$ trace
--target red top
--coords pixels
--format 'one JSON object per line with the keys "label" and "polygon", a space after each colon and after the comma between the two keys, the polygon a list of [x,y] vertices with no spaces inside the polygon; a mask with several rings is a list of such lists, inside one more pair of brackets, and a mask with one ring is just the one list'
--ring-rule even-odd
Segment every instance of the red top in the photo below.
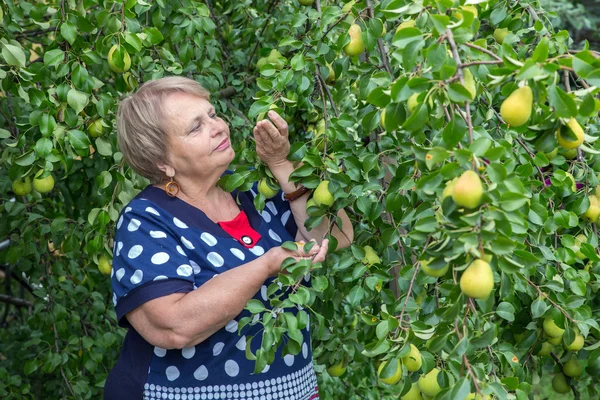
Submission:
{"label": "red top", "polygon": [[217,223],[221,228],[235,239],[246,248],[253,248],[258,241],[260,240],[262,236],[252,228],[244,211],[241,211],[233,220],[220,222]]}

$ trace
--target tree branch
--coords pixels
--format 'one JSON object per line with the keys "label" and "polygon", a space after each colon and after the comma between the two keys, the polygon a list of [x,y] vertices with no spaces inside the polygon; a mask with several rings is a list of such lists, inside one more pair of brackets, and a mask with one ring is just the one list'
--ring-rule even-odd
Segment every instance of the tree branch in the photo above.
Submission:
{"label": "tree branch", "polygon": [[221,48],[225,56],[228,58],[230,57],[230,54],[225,44],[221,35],[221,28],[220,23],[217,17],[216,17],[210,0],[205,0],[206,5],[209,9],[209,11],[211,18],[215,23],[217,28],[218,34],[216,35],[220,38],[219,41],[221,45]]}
{"label": "tree branch", "polygon": [[459,65],[460,68],[464,68],[475,65],[494,65],[501,64],[505,63],[501,60],[500,61],[496,60],[486,60],[484,61],[474,61],[462,64]]}
{"label": "tree branch", "polygon": [[466,46],[477,50],[489,55],[494,58],[498,61],[503,62],[502,58],[501,58],[491,51],[489,50],[474,44],[470,43],[464,43]]}
{"label": "tree branch", "polygon": [[244,120],[244,121],[250,125],[252,125],[252,122],[240,111],[229,99],[225,100],[228,107],[229,108],[238,116]]}
{"label": "tree branch", "polygon": [[324,89],[326,93],[332,108],[337,119],[338,117],[339,119],[339,114],[334,102],[333,99],[331,92],[320,74],[317,69],[316,75],[319,80],[321,85]]}
{"label": "tree branch", "polygon": [[6,303],[14,305],[18,307],[27,307],[25,308],[33,307],[34,304],[32,302],[22,299],[2,294],[0,294],[0,302]]}
{"label": "tree branch", "polygon": [[[457,75],[459,76],[461,84],[465,85],[464,84],[464,76],[462,64],[454,38],[451,28],[446,28],[446,34],[447,40],[451,48],[452,54],[454,59],[458,65],[457,70]],[[466,117],[465,121],[466,121],[469,133],[470,141],[472,144],[473,140],[473,125],[471,116],[470,111],[470,102],[467,101],[465,104]]]}
{"label": "tree branch", "polygon": [[578,322],[567,314],[565,310],[549,298],[549,296],[542,291],[539,287],[526,277],[522,274],[518,274],[522,277],[532,286],[536,289],[540,296],[544,297],[546,299],[566,317],[566,318],[574,323]]}
{"label": "tree branch", "polygon": [[279,1],[280,0],[271,0],[271,2],[267,11],[268,16],[267,17],[264,24],[262,29],[257,38],[256,43],[253,49],[249,58],[248,59],[250,64],[252,61],[255,53],[260,43],[259,37],[263,34],[269,24],[269,22],[273,8],[276,6]]}
{"label": "tree branch", "polygon": [[[383,42],[382,38],[378,38],[377,43],[384,67],[392,79],[393,79],[393,75],[391,70]],[[370,0],[366,0],[367,11],[369,18],[374,19],[374,13],[372,4]]]}

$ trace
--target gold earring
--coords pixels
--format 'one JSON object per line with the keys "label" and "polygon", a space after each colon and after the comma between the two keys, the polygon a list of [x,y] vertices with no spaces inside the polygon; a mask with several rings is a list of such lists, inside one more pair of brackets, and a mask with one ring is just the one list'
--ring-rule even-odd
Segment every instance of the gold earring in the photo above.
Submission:
{"label": "gold earring", "polygon": [[170,177],[170,181],[166,184],[165,189],[166,194],[171,197],[176,197],[180,190],[180,185],[172,178],[174,177]]}

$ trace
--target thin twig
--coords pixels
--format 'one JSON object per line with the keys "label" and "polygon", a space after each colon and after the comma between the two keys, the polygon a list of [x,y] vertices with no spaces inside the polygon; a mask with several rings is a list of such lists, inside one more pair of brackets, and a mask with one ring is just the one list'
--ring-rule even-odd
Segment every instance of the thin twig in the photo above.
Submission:
{"label": "thin twig", "polygon": [[[384,67],[393,80],[393,75],[391,69],[389,65],[389,61],[387,57],[387,53],[384,46],[383,41],[380,37],[377,41],[379,50]],[[366,0],[367,12],[370,19],[374,19],[374,13],[372,4],[370,0]]]}
{"label": "thin twig", "polygon": [[[62,376],[72,396],[76,396],[75,395],[74,391],[68,379],[67,378],[63,368],[62,363],[59,366],[61,373]],[[59,338],[57,329],[56,324],[57,323],[53,322],[53,329],[55,341],[55,347],[57,354],[60,354],[61,352],[58,345]]]}
{"label": "thin twig", "polygon": [[0,294],[0,302],[6,303],[14,305],[18,307],[27,307],[25,308],[33,307],[34,304],[30,301],[14,297],[2,294]]}
{"label": "thin twig", "polygon": [[528,283],[536,289],[540,296],[544,297],[546,299],[556,308],[568,319],[574,323],[578,322],[570,316],[566,312],[565,310],[549,298],[549,296],[542,291],[539,287],[526,277],[522,274],[520,274]]}
{"label": "thin twig", "polygon": [[18,136],[20,133],[18,126],[17,121],[16,115],[13,108],[12,109],[11,101],[10,92],[6,90],[6,103],[8,107],[13,121],[13,125],[15,130],[15,134]]}
{"label": "thin twig", "polygon": [[539,18],[536,12],[529,3],[526,8],[527,8],[527,10],[530,14],[535,22],[539,20]]}
{"label": "thin twig", "polygon": [[[535,155],[526,145],[518,136],[515,140],[523,147],[533,160],[535,157]],[[536,166],[536,167],[541,178],[542,184],[545,185],[545,180],[543,172],[540,168],[541,167]]]}
{"label": "thin twig", "polygon": [[267,11],[267,15],[268,14],[262,29],[258,36],[256,40],[256,43],[253,49],[249,58],[248,57],[249,62],[252,62],[253,57],[260,43],[259,39],[262,35],[266,29],[269,24],[270,16],[271,18],[271,13],[273,9],[277,4],[280,0],[271,0],[271,2]]}
{"label": "thin twig", "polygon": [[565,82],[565,86],[567,90],[567,93],[570,93],[571,91],[571,89],[569,73],[567,70],[564,70],[563,73],[564,80]]}
{"label": "thin twig", "polygon": [[252,122],[240,111],[231,101],[227,99],[226,102],[227,106],[238,116],[244,120],[247,124],[252,125]]}
{"label": "thin twig", "polygon": [[493,60],[487,60],[485,61],[475,61],[469,62],[462,64],[459,65],[460,68],[464,68],[475,65],[492,65],[501,64],[505,63],[503,61]]}
{"label": "thin twig", "polygon": [[316,75],[320,81],[321,85],[324,89],[326,93],[329,100],[329,102],[333,110],[336,117],[337,118],[339,118],[339,113],[333,99],[333,97],[329,88],[320,74],[317,69]]}
{"label": "thin twig", "polygon": [[[316,71],[314,75],[316,81],[317,81],[321,96],[323,104],[323,114],[325,122],[325,130],[327,130],[329,126],[329,119],[327,111],[327,102],[325,96],[323,85],[320,78],[318,71]],[[323,162],[327,154],[327,137],[326,132],[322,134],[323,144]]]}
{"label": "thin twig", "polygon": [[489,55],[499,61],[503,62],[502,58],[501,58],[497,55],[491,51],[489,50],[474,44],[470,43],[464,43],[466,46],[477,50]]}
{"label": "thin twig", "polygon": [[223,40],[221,33],[221,28],[219,20],[216,16],[210,0],[205,0],[206,4],[209,9],[209,11],[211,18],[215,22],[217,29],[219,33],[217,36],[220,38],[219,41],[221,45],[221,48],[225,56],[228,58],[230,57],[230,54]]}
{"label": "thin twig", "polygon": [[[457,75],[459,76],[461,84],[464,86],[464,76],[462,64],[460,57],[458,53],[458,48],[455,42],[453,34],[450,28],[446,28],[446,34],[447,40],[451,48],[452,54],[454,59],[458,65],[457,70]],[[465,104],[466,116],[465,120],[467,124],[469,134],[470,142],[471,144],[473,141],[473,125],[471,116],[470,111],[470,102],[467,101]]]}

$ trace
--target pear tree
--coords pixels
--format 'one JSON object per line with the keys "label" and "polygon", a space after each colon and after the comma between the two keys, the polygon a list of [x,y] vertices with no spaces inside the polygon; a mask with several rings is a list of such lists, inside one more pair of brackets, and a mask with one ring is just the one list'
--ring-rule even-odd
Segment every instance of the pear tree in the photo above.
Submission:
{"label": "pear tree", "polygon": [[[278,348],[293,356],[302,351],[297,329],[309,325],[321,399],[472,399],[599,398],[600,359],[598,222],[600,218],[600,50],[552,25],[554,18],[537,0],[259,0],[255,1],[129,0],[4,1],[0,6],[0,216],[0,243],[10,238],[10,245],[0,250],[0,393],[2,399],[98,399],[126,332],[117,326],[111,290],[113,235],[120,211],[148,182],[129,169],[116,143],[115,115],[119,100],[147,81],[172,74],[196,79],[212,93],[211,102],[230,127],[237,159],[219,183],[226,191],[247,191],[258,185],[254,204],[262,210],[279,189],[273,175],[256,154],[251,128],[274,109],[288,122],[291,147],[288,158],[296,166],[291,178],[309,189],[307,230],[329,221],[330,252],[325,263],[285,261],[282,273],[268,289],[268,306],[248,305],[249,312],[260,316],[244,318],[239,325],[260,324],[260,334],[248,339],[261,344],[259,351],[246,353],[260,373]],[[330,233],[343,223],[336,215],[342,208],[350,216],[355,232],[352,245],[342,249]],[[300,309],[295,319],[288,309]]]}

